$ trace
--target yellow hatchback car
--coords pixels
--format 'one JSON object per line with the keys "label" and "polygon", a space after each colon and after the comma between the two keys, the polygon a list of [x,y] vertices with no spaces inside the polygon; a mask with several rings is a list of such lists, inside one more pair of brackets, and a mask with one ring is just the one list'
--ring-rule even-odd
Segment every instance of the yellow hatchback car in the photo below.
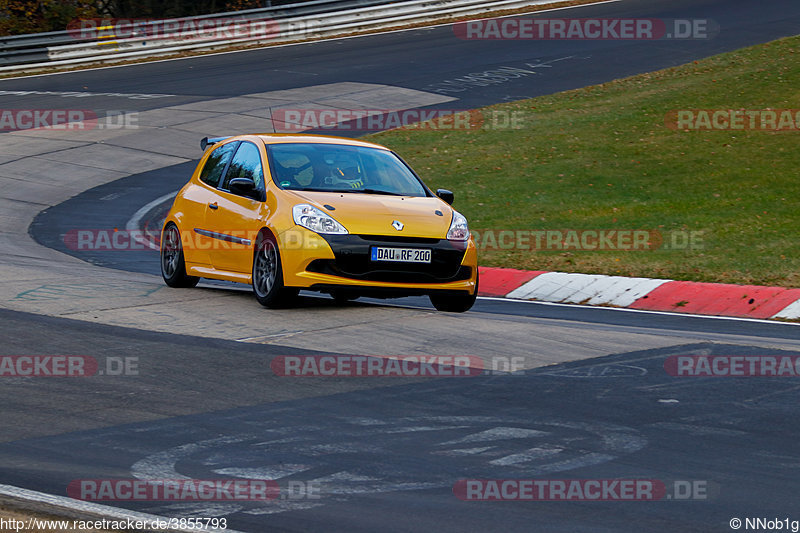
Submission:
{"label": "yellow hatchback car", "polygon": [[301,289],[327,293],[341,301],[367,296],[384,298],[427,294],[436,310],[462,312],[472,308],[478,291],[477,253],[465,217],[452,208],[453,193],[442,188],[433,193],[401,158],[387,148],[375,144],[336,137],[309,135],[254,134],[201,140],[205,152],[189,182],[179,191],[163,227],[161,242],[161,267],[163,278],[170,287],[194,287],[201,277],[252,284],[257,301],[269,308],[288,306]]}

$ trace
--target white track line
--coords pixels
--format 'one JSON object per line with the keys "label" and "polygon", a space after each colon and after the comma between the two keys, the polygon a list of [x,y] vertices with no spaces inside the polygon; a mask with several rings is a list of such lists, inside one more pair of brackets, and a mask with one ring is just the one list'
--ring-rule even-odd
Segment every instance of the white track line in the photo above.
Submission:
{"label": "white track line", "polygon": [[137,211],[126,224],[126,230],[131,237],[138,242],[151,249],[156,251],[160,251],[160,247],[145,236],[140,233],[140,227],[141,219],[152,209],[172,198],[176,196],[179,191],[175,191],[164,195],[148,203]]}

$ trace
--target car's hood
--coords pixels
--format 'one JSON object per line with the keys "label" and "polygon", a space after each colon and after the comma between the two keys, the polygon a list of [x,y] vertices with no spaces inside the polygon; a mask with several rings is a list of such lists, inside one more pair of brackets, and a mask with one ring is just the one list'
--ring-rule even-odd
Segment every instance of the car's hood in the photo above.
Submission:
{"label": "car's hood", "polygon": [[[450,226],[452,215],[452,208],[438,197],[408,197],[354,193],[306,192],[292,191],[295,195],[329,214],[346,227],[350,234],[385,235],[444,239]],[[393,225],[394,220],[403,224],[402,230],[397,230]]]}

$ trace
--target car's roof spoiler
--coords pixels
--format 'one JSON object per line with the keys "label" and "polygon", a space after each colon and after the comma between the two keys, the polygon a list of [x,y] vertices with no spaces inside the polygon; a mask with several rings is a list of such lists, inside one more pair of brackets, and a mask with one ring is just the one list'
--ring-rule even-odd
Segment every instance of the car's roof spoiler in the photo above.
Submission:
{"label": "car's roof spoiler", "polygon": [[210,138],[205,136],[200,142],[201,148],[204,152],[208,146],[223,141],[229,137],[216,137]]}

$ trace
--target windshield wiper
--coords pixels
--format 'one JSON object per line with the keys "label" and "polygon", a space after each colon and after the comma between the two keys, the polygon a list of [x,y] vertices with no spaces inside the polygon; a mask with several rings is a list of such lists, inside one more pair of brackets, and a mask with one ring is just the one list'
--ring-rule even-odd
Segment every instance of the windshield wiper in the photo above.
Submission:
{"label": "windshield wiper", "polygon": [[343,190],[334,188],[309,187],[298,187],[296,188],[287,188],[288,190],[301,191],[326,192],[348,192]]}
{"label": "windshield wiper", "polygon": [[288,190],[303,191],[323,192],[346,193],[353,193],[376,194],[399,196],[414,196],[406,194],[377,189],[370,188],[358,189],[333,188],[311,187],[305,187],[289,188],[287,187]]}
{"label": "windshield wiper", "polygon": [[370,194],[378,194],[389,195],[402,196],[406,196],[406,194],[398,193],[379,189],[367,188],[362,189],[354,189],[350,192],[354,192]]}

